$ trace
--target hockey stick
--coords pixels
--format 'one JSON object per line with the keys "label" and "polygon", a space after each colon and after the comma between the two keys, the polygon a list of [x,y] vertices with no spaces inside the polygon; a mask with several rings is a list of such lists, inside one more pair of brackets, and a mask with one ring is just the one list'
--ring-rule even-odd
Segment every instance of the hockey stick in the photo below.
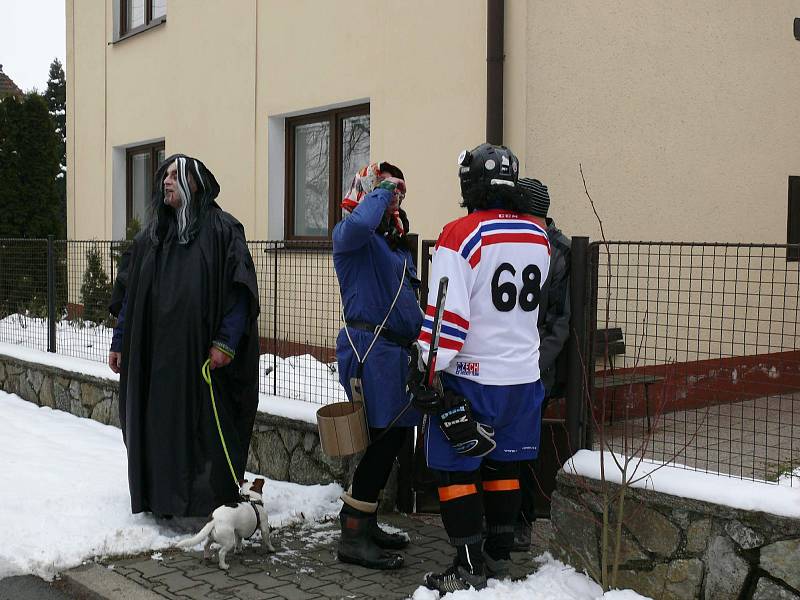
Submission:
{"label": "hockey stick", "polygon": [[443,276],[439,281],[436,304],[432,326],[430,347],[427,367],[426,368],[425,381],[428,386],[432,386],[435,375],[436,358],[437,358],[445,303],[449,281],[448,277]]}
{"label": "hockey stick", "polygon": [[[439,284],[433,322],[428,364],[426,368],[425,379],[428,385],[432,384],[435,374],[435,365],[438,349],[441,326],[449,279],[445,276],[440,279]],[[409,401],[384,429],[384,430],[370,445],[381,439],[409,409],[413,405],[413,401]]]}

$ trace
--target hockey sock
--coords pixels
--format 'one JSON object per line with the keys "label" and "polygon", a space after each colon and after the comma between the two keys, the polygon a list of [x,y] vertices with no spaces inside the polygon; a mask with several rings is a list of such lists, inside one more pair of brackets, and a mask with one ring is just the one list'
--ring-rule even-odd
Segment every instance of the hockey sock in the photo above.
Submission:
{"label": "hockey sock", "polygon": [[483,548],[491,558],[497,560],[508,560],[513,546],[514,525],[520,509],[521,501],[520,486],[518,474],[519,468],[518,463],[485,460],[481,469],[483,480],[484,502],[487,526],[487,537]]}
{"label": "hockey sock", "polygon": [[484,560],[481,549],[482,542],[474,542],[476,543],[464,544],[456,546],[457,555],[459,564],[466,568],[473,574],[480,574],[484,573]]}
{"label": "hockey sock", "polygon": [[472,544],[480,544],[482,536],[483,507],[476,483],[478,472],[443,472],[439,471],[440,484],[438,488],[442,521],[449,537],[451,544],[457,548]]}

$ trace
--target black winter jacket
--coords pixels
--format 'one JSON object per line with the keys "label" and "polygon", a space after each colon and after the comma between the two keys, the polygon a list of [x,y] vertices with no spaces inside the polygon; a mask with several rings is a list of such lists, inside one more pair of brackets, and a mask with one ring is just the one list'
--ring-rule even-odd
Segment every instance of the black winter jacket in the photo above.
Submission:
{"label": "black winter jacket", "polygon": [[563,395],[566,376],[567,341],[570,334],[570,299],[569,295],[570,257],[571,240],[557,228],[553,219],[547,218],[547,234],[550,241],[551,251],[549,274],[541,290],[538,321],[540,340],[540,355],[539,366],[546,397],[559,397]]}

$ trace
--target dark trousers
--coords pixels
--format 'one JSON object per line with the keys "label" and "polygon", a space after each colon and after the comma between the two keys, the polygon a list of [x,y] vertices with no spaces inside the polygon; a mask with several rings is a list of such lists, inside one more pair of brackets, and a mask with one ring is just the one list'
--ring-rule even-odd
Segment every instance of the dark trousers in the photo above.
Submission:
{"label": "dark trousers", "polygon": [[409,427],[394,427],[381,437],[385,429],[370,428],[370,440],[374,441],[369,445],[354,472],[352,486],[352,497],[357,500],[365,502],[376,502],[380,492],[384,487],[388,479],[395,460],[412,428]]}

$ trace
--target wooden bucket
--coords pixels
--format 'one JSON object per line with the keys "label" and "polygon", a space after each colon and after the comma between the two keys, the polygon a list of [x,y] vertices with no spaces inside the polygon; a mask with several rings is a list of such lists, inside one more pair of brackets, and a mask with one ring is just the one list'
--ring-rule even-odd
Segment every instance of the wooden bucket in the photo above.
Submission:
{"label": "wooden bucket", "polygon": [[324,453],[330,457],[346,457],[365,450],[369,443],[369,435],[364,405],[360,402],[338,402],[321,407],[316,413],[321,445]]}

